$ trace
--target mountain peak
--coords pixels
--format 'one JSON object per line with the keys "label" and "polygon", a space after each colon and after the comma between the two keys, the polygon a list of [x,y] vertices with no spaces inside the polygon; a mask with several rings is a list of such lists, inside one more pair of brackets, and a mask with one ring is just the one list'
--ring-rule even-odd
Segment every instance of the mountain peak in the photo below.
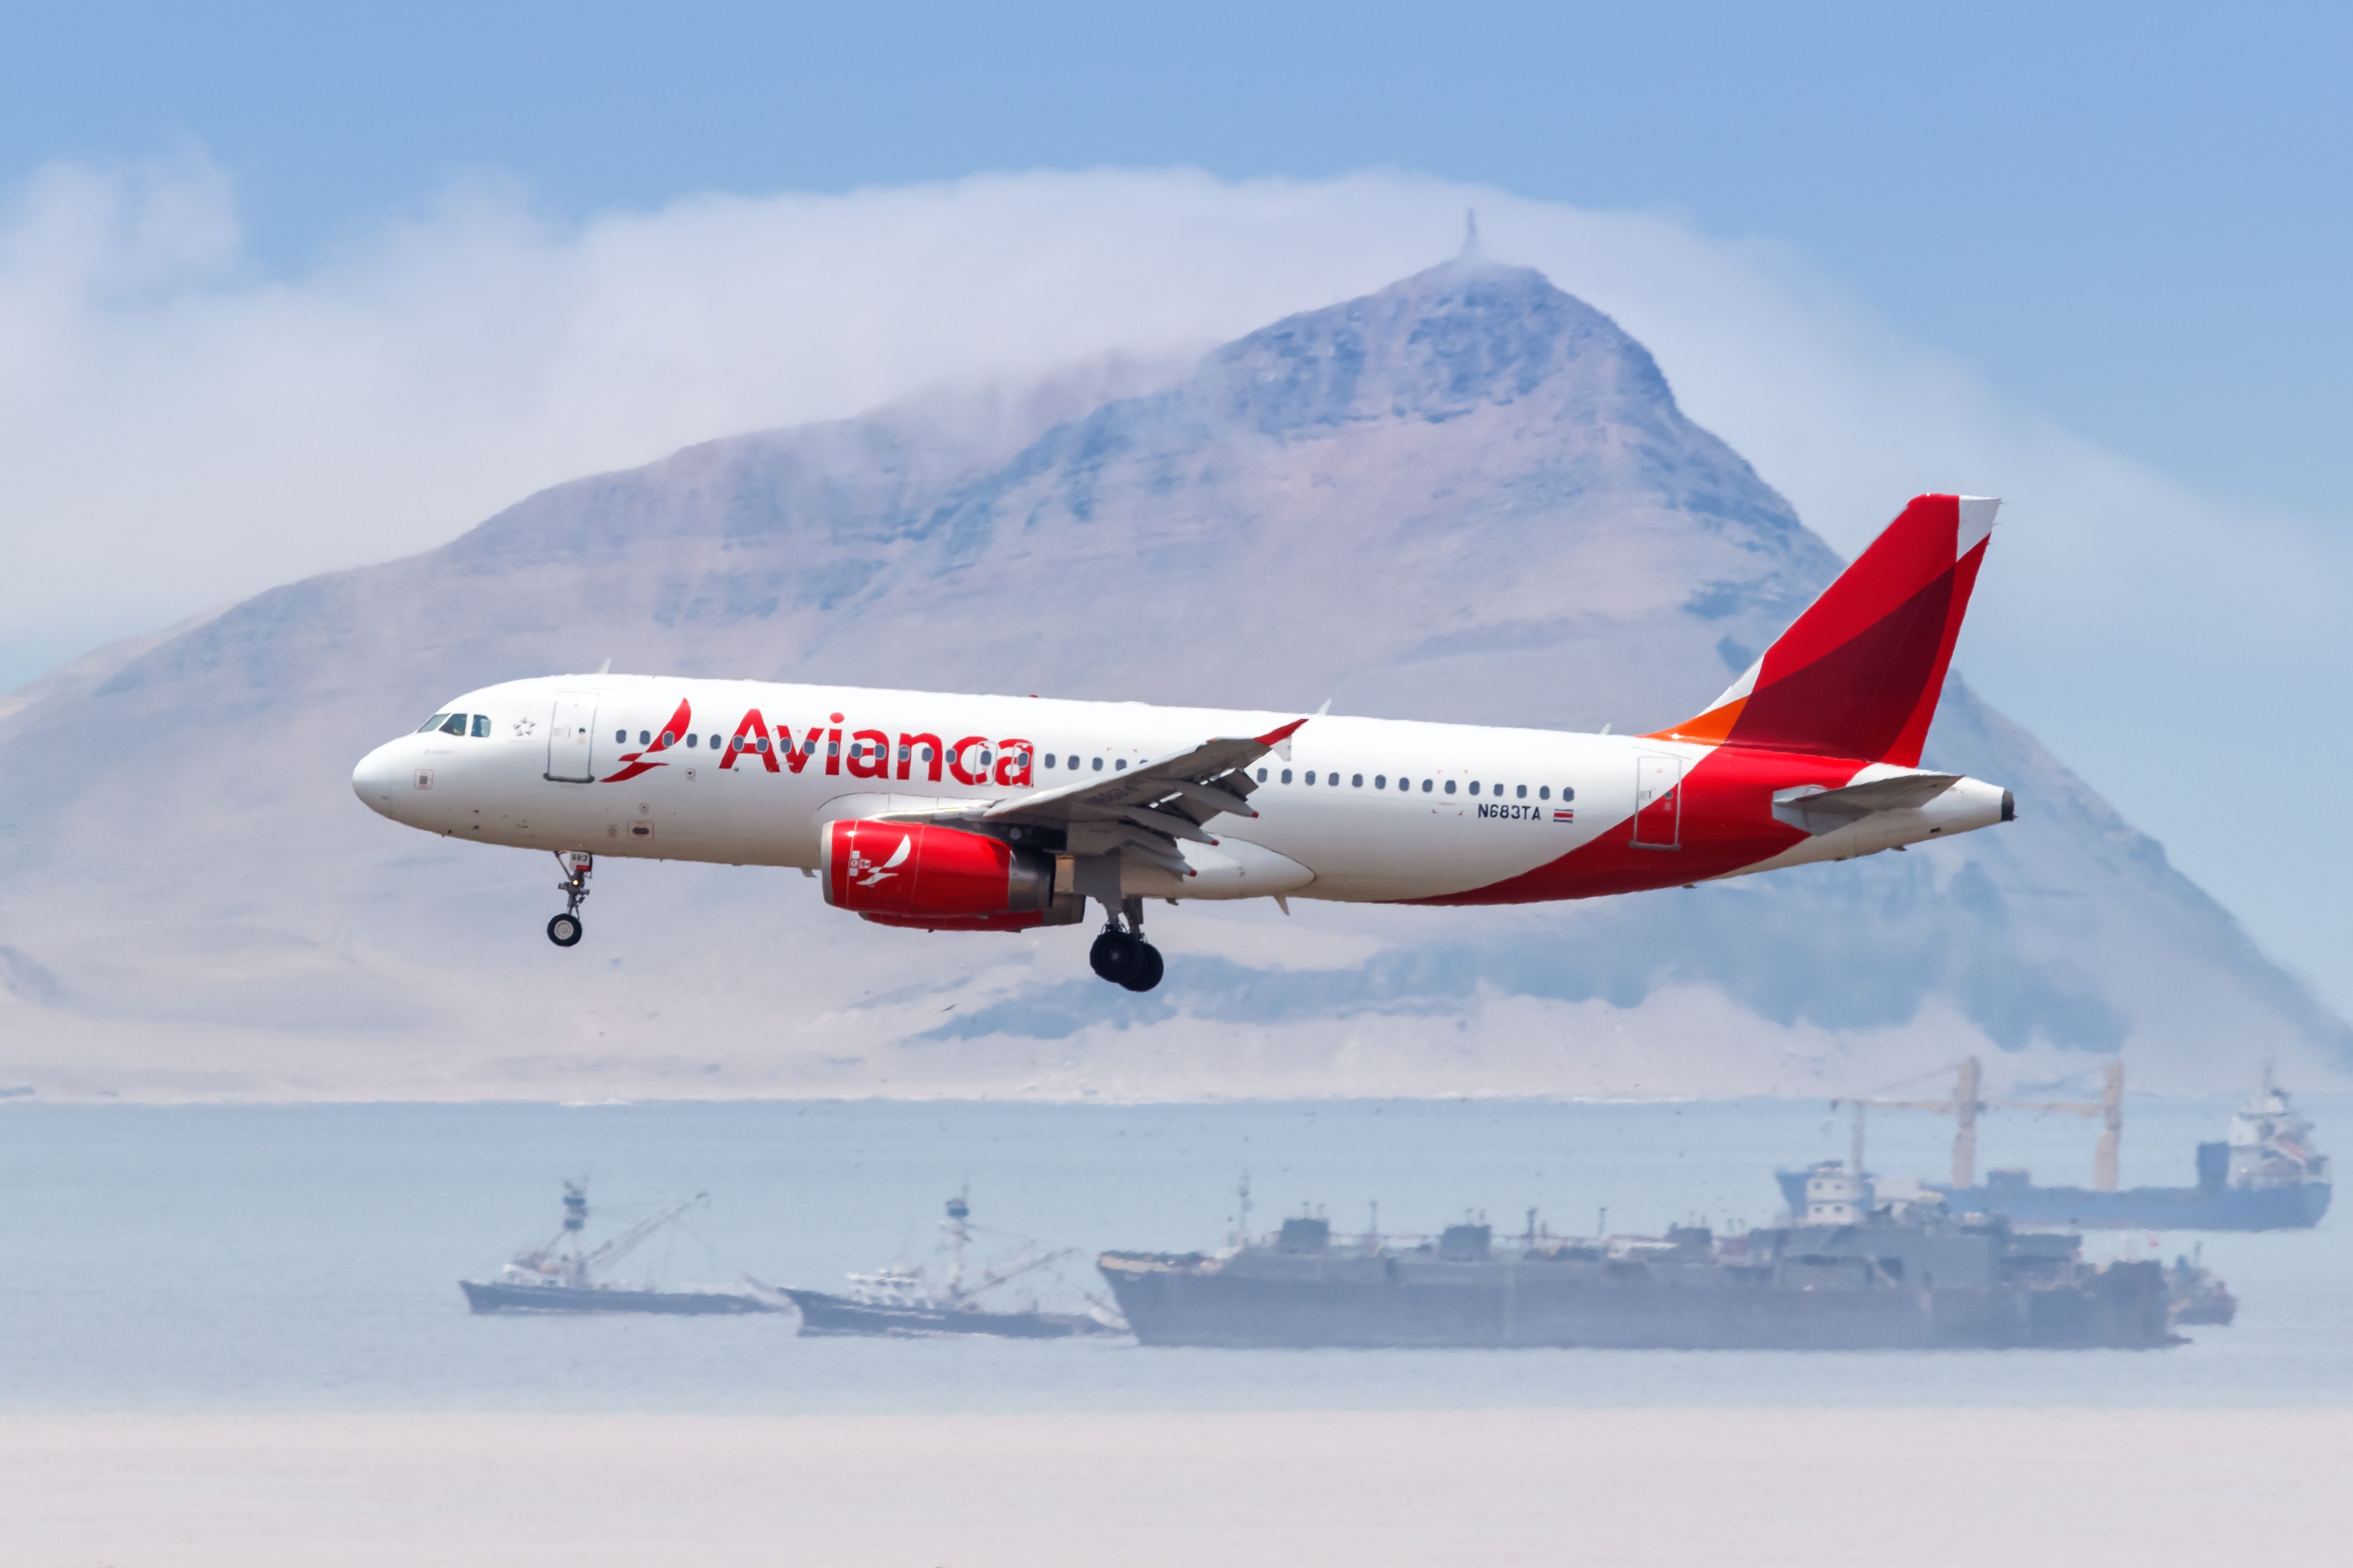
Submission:
{"label": "mountain peak", "polygon": [[1549,414],[1618,421],[1644,420],[1672,412],[1672,394],[1651,355],[1604,313],[1559,289],[1536,269],[1495,262],[1478,251],[1474,233],[1463,254],[1358,299],[1288,317],[1218,350],[1209,362],[1239,410],[1267,433],[1302,431],[1367,418],[1453,419],[1485,408],[1535,400]]}

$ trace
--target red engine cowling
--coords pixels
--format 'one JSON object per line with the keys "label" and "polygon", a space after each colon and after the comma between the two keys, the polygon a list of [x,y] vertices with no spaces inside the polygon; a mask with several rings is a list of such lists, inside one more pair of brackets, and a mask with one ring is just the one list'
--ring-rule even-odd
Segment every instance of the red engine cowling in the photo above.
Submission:
{"label": "red engine cowling", "polygon": [[[1050,856],[1015,847],[987,836],[939,826],[847,819],[828,824],[822,844],[824,897],[833,905],[898,925],[969,926],[973,929],[1020,929],[1041,922],[1035,917],[1053,906],[1054,861]],[[1017,923],[994,917],[1027,916]]]}

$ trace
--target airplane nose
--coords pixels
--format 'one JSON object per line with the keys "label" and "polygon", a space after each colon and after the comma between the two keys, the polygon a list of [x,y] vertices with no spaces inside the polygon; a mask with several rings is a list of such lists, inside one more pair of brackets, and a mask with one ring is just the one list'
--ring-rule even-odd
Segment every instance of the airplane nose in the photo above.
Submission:
{"label": "airplane nose", "polygon": [[352,785],[358,799],[381,815],[393,816],[393,804],[398,799],[397,787],[406,783],[407,769],[402,759],[400,742],[395,742],[378,747],[364,757],[352,773]]}

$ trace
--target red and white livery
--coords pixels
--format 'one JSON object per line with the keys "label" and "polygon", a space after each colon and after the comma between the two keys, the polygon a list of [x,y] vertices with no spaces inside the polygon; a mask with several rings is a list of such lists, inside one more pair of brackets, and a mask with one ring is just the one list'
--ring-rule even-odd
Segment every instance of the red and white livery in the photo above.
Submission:
{"label": "red and white livery", "polygon": [[597,673],[505,682],[455,698],[415,732],[374,750],[354,770],[353,789],[377,813],[424,831],[558,854],[568,907],[547,928],[559,946],[575,945],[596,855],[798,867],[818,879],[827,901],[880,924],[997,932],[1081,922],[1092,900],[1105,918],[1091,956],[1098,974],[1139,991],[1159,983],[1162,959],[1141,933],[1145,900],[1278,898],[1434,904],[1527,902],[1630,892],[1876,852],[2011,819],[2010,792],[1917,763],[2000,503],[1987,498],[1918,496],[1747,672],[1698,716],[1649,734],[1620,736],[1345,717]]}

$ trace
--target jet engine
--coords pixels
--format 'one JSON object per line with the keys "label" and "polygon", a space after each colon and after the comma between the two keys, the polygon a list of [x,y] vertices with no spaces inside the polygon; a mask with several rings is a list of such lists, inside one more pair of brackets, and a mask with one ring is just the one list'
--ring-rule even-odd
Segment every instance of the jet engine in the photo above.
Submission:
{"label": "jet engine", "polygon": [[988,836],[936,825],[846,819],[828,823],[823,839],[822,885],[827,901],[880,923],[926,929],[1017,930],[1077,920],[1083,908],[1076,900],[1055,900],[1053,856],[1018,848]]}

